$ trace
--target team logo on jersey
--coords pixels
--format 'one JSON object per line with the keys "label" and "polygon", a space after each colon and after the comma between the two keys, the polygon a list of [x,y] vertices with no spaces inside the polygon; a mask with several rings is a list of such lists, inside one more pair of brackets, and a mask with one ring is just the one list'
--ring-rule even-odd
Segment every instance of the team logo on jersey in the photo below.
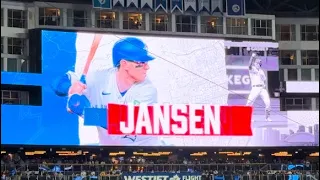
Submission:
{"label": "team logo on jersey", "polygon": [[139,101],[135,100],[133,102],[134,105],[139,105],[141,103]]}
{"label": "team logo on jersey", "polygon": [[137,138],[137,136],[136,135],[132,136],[128,135],[123,136],[124,139],[128,139],[132,141],[133,142],[135,142]]}

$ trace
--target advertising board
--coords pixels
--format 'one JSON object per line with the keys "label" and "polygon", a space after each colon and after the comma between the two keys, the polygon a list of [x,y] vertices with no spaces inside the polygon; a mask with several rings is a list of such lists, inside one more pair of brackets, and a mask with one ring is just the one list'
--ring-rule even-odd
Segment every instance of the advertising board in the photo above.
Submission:
{"label": "advertising board", "polygon": [[197,172],[176,173],[168,172],[158,172],[156,173],[126,173],[122,174],[122,178],[125,180],[192,180],[201,180],[201,173]]}

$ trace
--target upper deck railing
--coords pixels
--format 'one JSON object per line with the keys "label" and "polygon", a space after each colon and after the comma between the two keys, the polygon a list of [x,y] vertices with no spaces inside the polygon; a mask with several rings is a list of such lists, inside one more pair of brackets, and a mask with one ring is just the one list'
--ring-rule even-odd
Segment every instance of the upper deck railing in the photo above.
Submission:
{"label": "upper deck railing", "polygon": [[[257,163],[206,163],[172,164],[156,164],[152,163],[126,164],[119,163],[115,164],[93,164],[83,163],[79,164],[73,163],[68,164],[64,163],[63,164],[55,163],[56,164],[49,163],[44,164],[31,164],[17,165],[15,166],[24,170],[35,171],[43,170],[50,171],[58,167],[60,171],[65,172],[65,171],[70,172],[77,173],[83,171],[99,171],[97,172],[106,171],[110,171],[116,169],[123,171],[127,171],[140,170],[142,169],[146,172],[160,172],[177,171],[184,172],[189,170],[187,169],[192,169],[198,171],[215,171],[213,170],[222,171],[246,171],[250,170],[257,171],[264,171],[287,170],[310,171],[315,171],[319,170],[319,163],[301,164],[279,164]],[[1,170],[3,171],[13,169],[9,164],[1,164]]]}

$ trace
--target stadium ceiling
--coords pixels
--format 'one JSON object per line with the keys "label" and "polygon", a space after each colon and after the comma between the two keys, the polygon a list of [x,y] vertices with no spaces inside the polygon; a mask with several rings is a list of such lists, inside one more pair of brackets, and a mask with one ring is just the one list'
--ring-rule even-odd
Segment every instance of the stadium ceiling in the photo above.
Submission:
{"label": "stadium ceiling", "polygon": [[319,17],[319,0],[246,0],[246,5],[247,13],[269,14],[274,14],[279,17]]}
{"label": "stadium ceiling", "polygon": [[[258,14],[273,14],[277,16],[278,17],[319,17],[319,0],[246,0],[246,7],[247,13]],[[91,5],[92,1],[93,0],[39,0],[37,1],[46,2],[71,3],[76,4],[86,4]],[[33,2],[36,0],[15,0],[13,1],[26,2]],[[223,0],[224,2],[227,0]]]}

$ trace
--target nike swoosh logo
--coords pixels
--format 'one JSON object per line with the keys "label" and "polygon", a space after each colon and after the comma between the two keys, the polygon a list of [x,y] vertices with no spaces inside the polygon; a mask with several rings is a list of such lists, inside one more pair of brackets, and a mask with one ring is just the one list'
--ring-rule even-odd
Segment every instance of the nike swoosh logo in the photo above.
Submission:
{"label": "nike swoosh logo", "polygon": [[102,95],[110,95],[112,93],[102,92]]}

